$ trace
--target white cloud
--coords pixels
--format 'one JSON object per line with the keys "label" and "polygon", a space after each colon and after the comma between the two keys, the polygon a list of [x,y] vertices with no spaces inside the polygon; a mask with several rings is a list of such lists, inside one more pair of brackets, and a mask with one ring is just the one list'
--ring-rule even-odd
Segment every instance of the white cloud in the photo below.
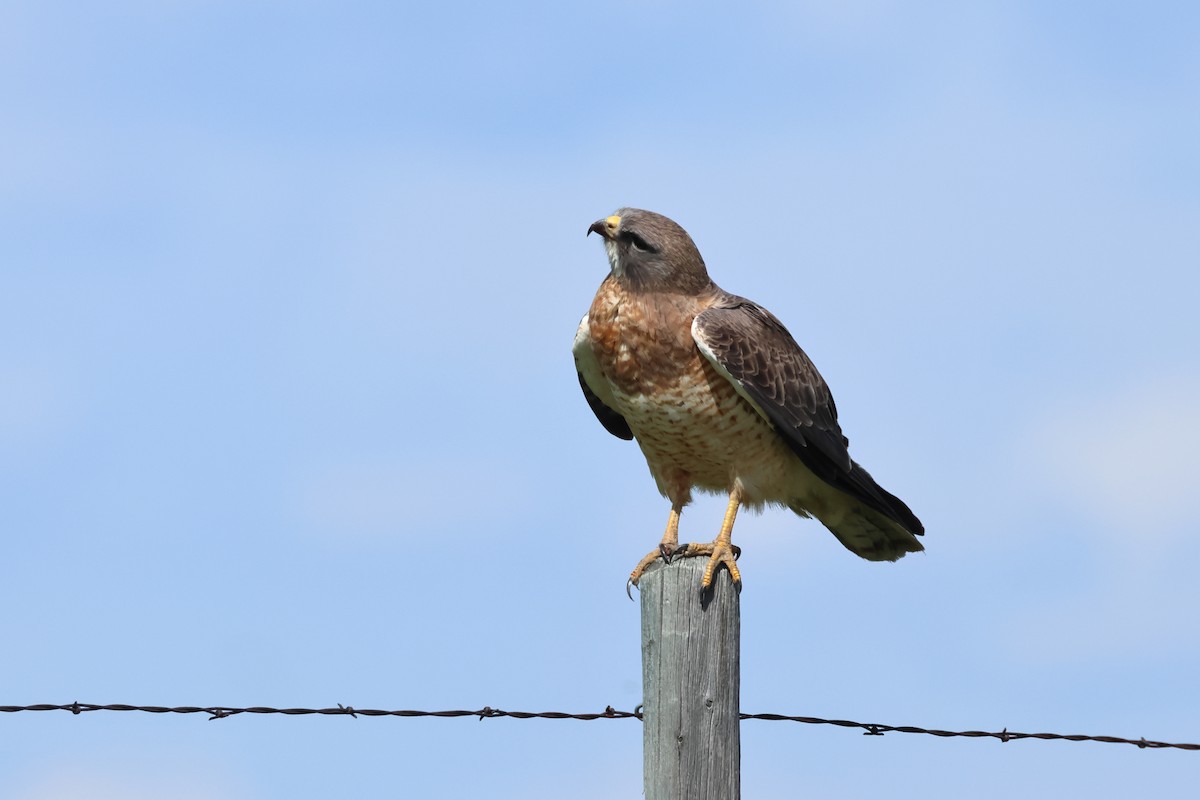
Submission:
{"label": "white cloud", "polygon": [[1062,407],[1024,440],[1025,452],[1042,452],[1038,476],[1044,486],[1071,502],[1077,509],[1123,539],[1135,539],[1145,545],[1147,537],[1157,540],[1170,539],[1180,534],[1194,514],[1195,482],[1200,472],[1200,376],[1159,378],[1123,388],[1105,397],[1078,398]]}
{"label": "white cloud", "polygon": [[1065,577],[1064,585],[1016,615],[1005,636],[1013,651],[1037,662],[1074,663],[1101,656],[1119,658],[1146,652],[1173,653],[1194,648],[1197,625],[1193,610],[1200,598],[1190,570],[1191,557],[1179,557],[1195,537],[1194,483],[1200,472],[1200,376],[1164,376],[1119,388],[1106,395],[1065,399],[1046,419],[1018,441],[1015,456],[1023,465],[1036,464],[1028,478],[1037,482],[1038,490],[1085,521],[1086,530],[1067,545],[1082,548],[1071,556],[1080,573]]}

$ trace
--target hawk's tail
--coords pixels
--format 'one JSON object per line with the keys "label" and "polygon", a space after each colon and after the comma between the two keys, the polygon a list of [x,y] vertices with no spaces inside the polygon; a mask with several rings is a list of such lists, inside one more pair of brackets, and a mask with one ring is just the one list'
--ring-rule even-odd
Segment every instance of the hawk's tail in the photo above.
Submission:
{"label": "hawk's tail", "polygon": [[827,496],[819,511],[805,508],[799,501],[790,505],[793,511],[802,516],[815,515],[838,539],[848,550],[865,559],[873,561],[896,561],[907,553],[924,551],[924,547],[916,537],[924,533],[924,526],[904,502],[879,486],[861,466],[852,462],[851,476],[856,484],[870,488],[867,495],[845,493],[832,488],[834,496]]}
{"label": "hawk's tail", "polygon": [[[895,561],[908,553],[924,551],[924,547],[916,537],[889,518],[870,508],[855,503],[853,508],[838,514],[824,514],[818,517],[821,521],[847,549],[864,559],[872,561]],[[797,503],[790,508],[801,516],[809,517],[810,513]]]}
{"label": "hawk's tail", "polygon": [[878,485],[866,470],[861,467],[857,462],[852,462],[851,474],[859,481],[869,484],[877,495],[883,502],[883,507],[878,509],[907,532],[916,536],[924,535],[924,526],[907,505],[897,497]]}

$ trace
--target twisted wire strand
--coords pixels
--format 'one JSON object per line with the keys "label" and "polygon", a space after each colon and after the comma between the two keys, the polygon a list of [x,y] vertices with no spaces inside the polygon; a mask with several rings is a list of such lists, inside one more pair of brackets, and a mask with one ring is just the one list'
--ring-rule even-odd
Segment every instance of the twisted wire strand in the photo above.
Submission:
{"label": "twisted wire strand", "polygon": [[[220,706],[160,706],[117,704],[95,704],[74,702],[66,704],[1,705],[0,713],[51,711],[68,711],[75,715],[87,712],[137,712],[155,714],[205,714],[210,721],[246,714],[259,715],[310,715],[364,717],[436,717],[447,718],[474,717],[480,720],[491,718],[541,719],[594,721],[600,719],[643,719],[640,705],[632,711],[619,711],[608,705],[602,712],[573,713],[554,711],[533,712],[504,710],[487,706],[477,710],[443,710],[439,711],[363,709],[339,704],[335,707],[319,708],[280,708],[261,706],[242,707]],[[1005,743],[1021,739],[1074,741],[1133,745],[1143,749],[1173,749],[1200,752],[1200,744],[1163,742],[1154,740],[1078,734],[1010,732],[1007,728],[1000,731],[954,731],[903,725],[901,726],[771,713],[743,713],[739,717],[744,720],[779,721],[862,729],[865,735],[881,736],[887,733],[923,734],[938,737],[993,738]]]}

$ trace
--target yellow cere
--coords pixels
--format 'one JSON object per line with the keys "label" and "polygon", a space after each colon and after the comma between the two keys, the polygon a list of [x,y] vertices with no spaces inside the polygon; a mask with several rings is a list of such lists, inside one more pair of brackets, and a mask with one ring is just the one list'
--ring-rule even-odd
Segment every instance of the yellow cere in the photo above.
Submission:
{"label": "yellow cere", "polygon": [[620,216],[614,215],[606,218],[605,223],[606,227],[611,231],[615,231],[619,227],[621,219]]}

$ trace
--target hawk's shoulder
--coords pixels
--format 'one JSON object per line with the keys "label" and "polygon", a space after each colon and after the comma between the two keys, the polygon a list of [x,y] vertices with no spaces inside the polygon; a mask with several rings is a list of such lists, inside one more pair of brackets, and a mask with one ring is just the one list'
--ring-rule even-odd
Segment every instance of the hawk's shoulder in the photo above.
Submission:
{"label": "hawk's shoulder", "polygon": [[766,309],[754,302],[735,295],[725,294],[696,317],[692,325],[692,335],[700,351],[789,442],[798,453],[814,449],[838,468],[848,470],[851,462],[845,438],[838,422],[836,405],[826,382],[784,325]]}

